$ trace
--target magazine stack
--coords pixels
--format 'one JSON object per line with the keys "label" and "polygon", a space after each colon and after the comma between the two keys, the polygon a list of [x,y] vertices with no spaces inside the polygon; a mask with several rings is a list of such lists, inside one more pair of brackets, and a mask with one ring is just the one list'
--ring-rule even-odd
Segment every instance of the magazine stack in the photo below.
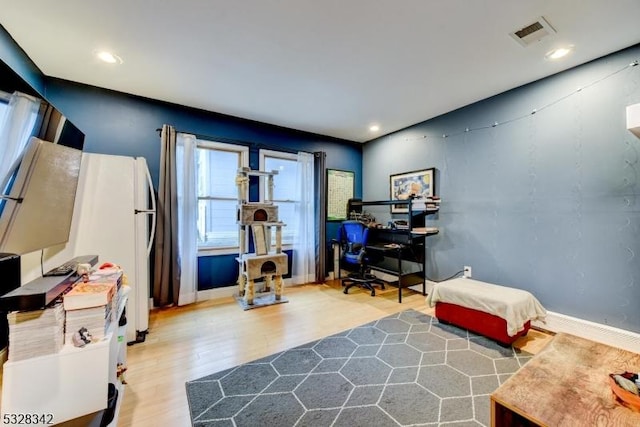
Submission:
{"label": "magazine stack", "polygon": [[7,316],[9,327],[9,345],[8,360],[15,361],[56,353],[61,349],[64,343],[64,319],[65,315],[62,304],[58,303],[52,307],[40,310],[17,312],[10,312]]}

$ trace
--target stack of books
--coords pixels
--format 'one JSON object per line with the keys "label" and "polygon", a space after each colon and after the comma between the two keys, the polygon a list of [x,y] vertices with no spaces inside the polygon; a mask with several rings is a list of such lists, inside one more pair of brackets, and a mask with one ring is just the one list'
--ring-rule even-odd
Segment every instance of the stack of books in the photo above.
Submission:
{"label": "stack of books", "polygon": [[438,227],[416,227],[411,230],[412,233],[417,234],[425,234],[423,235],[432,234],[436,234],[440,231]]}
{"label": "stack of books", "polygon": [[416,198],[412,200],[412,210],[417,211],[424,211],[422,210],[431,211],[435,211],[439,210],[441,201],[440,197],[436,196],[430,196],[425,198]]}
{"label": "stack of books", "polygon": [[436,196],[430,196],[432,197],[427,197],[426,202],[426,209],[429,210],[438,210],[440,206],[441,201],[440,197]]}
{"label": "stack of books", "polygon": [[89,283],[102,284],[100,283],[115,284],[115,293],[111,302],[112,308],[111,312],[112,320],[118,320],[116,318],[122,294],[122,286],[125,281],[124,275],[122,270],[116,267],[111,268],[98,269],[89,276]]}
{"label": "stack of books", "polygon": [[66,312],[65,333],[65,343],[73,343],[73,337],[81,328],[86,328],[94,342],[103,339],[117,313],[121,294],[120,289],[122,281],[122,270],[101,272],[99,269],[97,274],[92,274],[87,282],[79,282],[68,292],[63,297],[63,305]]}
{"label": "stack of books", "polygon": [[87,329],[91,335],[93,341],[101,340],[105,335],[111,323],[111,304],[89,308],[70,310],[66,311],[65,329],[65,333],[64,337],[65,343],[73,343],[73,335],[83,327]]}
{"label": "stack of books", "polygon": [[10,312],[7,316],[9,327],[9,343],[8,360],[15,361],[56,353],[62,348],[64,340],[64,321],[65,315],[62,304],[57,304],[53,307],[40,310],[17,312]]}

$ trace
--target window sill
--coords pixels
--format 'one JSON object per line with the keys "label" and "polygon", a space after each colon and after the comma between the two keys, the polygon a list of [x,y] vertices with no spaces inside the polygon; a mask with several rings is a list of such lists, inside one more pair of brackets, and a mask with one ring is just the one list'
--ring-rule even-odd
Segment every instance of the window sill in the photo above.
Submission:
{"label": "window sill", "polygon": [[199,248],[197,252],[197,257],[204,256],[227,255],[234,254],[238,254],[239,250],[238,248]]}
{"label": "window sill", "polygon": [[[239,248],[199,248],[197,254],[198,257],[210,256],[227,255],[233,255],[231,254],[238,255],[239,253]],[[283,251],[289,251],[293,249],[293,245],[289,244],[290,245],[283,245],[282,248]]]}

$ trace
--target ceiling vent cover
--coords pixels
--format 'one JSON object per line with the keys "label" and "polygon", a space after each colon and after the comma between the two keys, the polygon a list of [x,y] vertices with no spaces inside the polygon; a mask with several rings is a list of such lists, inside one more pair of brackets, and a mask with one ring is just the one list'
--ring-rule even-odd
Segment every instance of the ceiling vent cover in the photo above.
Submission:
{"label": "ceiling vent cover", "polygon": [[539,17],[537,21],[509,34],[510,36],[520,44],[525,47],[530,45],[552,35],[556,34],[555,30],[544,17]]}

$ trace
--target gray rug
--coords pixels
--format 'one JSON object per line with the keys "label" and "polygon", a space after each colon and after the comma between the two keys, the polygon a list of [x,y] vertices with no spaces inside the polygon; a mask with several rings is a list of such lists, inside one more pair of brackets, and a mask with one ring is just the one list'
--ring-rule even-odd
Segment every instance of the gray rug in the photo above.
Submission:
{"label": "gray rug", "polygon": [[408,310],[350,330],[186,383],[191,418],[193,426],[297,426],[371,427],[394,426],[490,426],[490,394],[525,363],[532,355],[500,346],[494,342],[450,325],[439,324],[437,319],[413,310]]}

